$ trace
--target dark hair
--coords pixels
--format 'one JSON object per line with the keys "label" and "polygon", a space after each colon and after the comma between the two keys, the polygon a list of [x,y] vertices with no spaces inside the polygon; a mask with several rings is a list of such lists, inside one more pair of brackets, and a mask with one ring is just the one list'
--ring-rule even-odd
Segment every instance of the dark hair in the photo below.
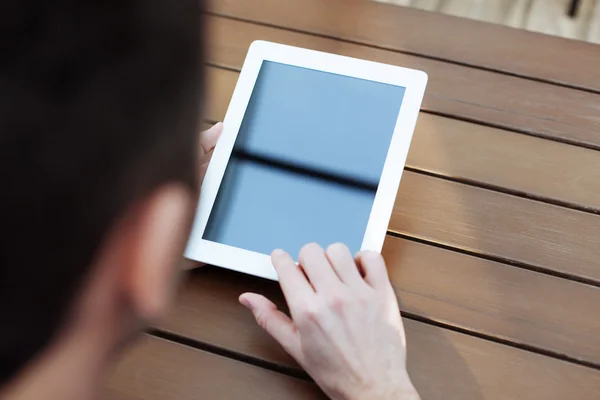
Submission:
{"label": "dark hair", "polygon": [[0,236],[2,240],[0,255],[0,385],[5,383],[50,341],[61,326],[105,235],[126,208],[164,183],[174,181],[183,182],[195,190],[196,128],[199,124],[202,65],[201,6],[197,0],[80,0],[27,1],[8,0],[0,6],[0,204]]}

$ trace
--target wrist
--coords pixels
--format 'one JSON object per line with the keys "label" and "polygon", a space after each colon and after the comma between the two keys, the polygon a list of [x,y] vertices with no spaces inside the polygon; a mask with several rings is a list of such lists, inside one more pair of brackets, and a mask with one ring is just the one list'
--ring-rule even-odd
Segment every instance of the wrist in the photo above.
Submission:
{"label": "wrist", "polygon": [[421,400],[420,396],[417,391],[411,383],[408,384],[394,390],[385,394],[375,394],[373,390],[369,393],[353,393],[346,396],[336,397],[331,398],[334,400]]}

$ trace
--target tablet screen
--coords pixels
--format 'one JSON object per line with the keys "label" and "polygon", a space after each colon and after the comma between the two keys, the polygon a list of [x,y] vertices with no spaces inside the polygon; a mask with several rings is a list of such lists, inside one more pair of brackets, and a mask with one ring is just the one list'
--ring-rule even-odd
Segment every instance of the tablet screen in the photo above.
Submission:
{"label": "tablet screen", "polygon": [[315,241],[324,247],[336,242],[344,242],[353,253],[360,250],[382,171],[405,91],[402,87],[267,61],[264,60],[237,137],[236,142],[203,236],[207,240],[265,254],[280,247],[295,256],[304,244]]}

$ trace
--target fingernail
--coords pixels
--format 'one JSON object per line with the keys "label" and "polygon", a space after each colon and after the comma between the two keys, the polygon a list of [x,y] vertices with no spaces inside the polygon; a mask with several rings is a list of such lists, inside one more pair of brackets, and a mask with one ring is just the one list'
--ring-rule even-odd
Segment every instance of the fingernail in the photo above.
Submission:
{"label": "fingernail", "polygon": [[252,306],[250,302],[248,301],[246,297],[242,295],[243,296],[240,296],[239,300],[242,305],[251,310],[252,310]]}
{"label": "fingernail", "polygon": [[283,256],[287,253],[283,250],[281,249],[277,249],[272,252],[272,256],[275,257]]}
{"label": "fingernail", "polygon": [[218,122],[210,129],[216,131],[220,131],[222,129],[223,125],[223,123],[222,122]]}

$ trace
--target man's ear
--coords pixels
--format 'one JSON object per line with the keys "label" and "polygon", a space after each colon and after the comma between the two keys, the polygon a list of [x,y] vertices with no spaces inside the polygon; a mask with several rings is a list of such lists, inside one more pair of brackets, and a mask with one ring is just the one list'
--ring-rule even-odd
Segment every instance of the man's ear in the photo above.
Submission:
{"label": "man's ear", "polygon": [[180,274],[179,266],[188,236],[194,209],[194,203],[191,191],[181,185],[166,185],[155,192],[134,211],[135,215],[132,219],[128,231],[129,236],[127,243],[129,248],[125,250],[127,257],[127,263],[123,277],[124,289],[134,311],[139,317],[146,321],[152,321],[162,316],[170,303],[173,291]]}

